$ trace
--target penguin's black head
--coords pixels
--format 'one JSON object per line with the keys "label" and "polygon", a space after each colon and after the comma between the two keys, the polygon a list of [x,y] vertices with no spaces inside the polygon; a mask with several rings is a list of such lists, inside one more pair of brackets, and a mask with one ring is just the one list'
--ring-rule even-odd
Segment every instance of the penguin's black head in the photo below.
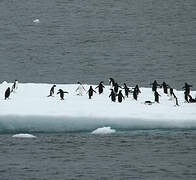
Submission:
{"label": "penguin's black head", "polygon": [[53,85],[53,87],[56,87],[56,85]]}
{"label": "penguin's black head", "polygon": [[76,83],[81,84],[79,81]]}

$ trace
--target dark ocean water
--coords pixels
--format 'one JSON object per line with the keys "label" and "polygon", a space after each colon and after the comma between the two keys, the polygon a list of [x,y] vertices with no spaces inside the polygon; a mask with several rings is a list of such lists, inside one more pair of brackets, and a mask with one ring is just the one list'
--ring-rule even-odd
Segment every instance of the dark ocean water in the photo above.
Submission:
{"label": "dark ocean water", "polygon": [[[118,82],[126,82],[133,86],[137,83],[141,86],[148,86],[155,78],[159,81],[165,81],[175,88],[181,88],[186,81],[196,87],[196,9],[196,0],[190,0],[186,1],[182,0],[168,1],[170,0],[124,0],[120,1],[114,0],[35,0],[31,1],[23,0],[0,0],[0,81],[12,81],[17,78],[20,82],[39,82],[62,83],[75,83],[79,80],[85,83],[91,83],[96,84],[102,80],[106,80],[110,77],[114,77]],[[33,19],[39,19],[40,23],[33,23]]]}
{"label": "dark ocean water", "polygon": [[[0,0],[0,82],[5,80],[11,82],[17,79],[21,82],[72,83],[79,81],[96,84],[102,80],[106,82],[109,77],[113,77],[121,83],[126,81],[131,87],[136,84],[147,87],[155,78],[160,82],[165,81],[175,88],[181,89],[185,82],[189,82],[196,90],[196,0],[177,0],[173,1],[165,0],[42,0]],[[181,179],[196,180],[196,130],[169,130],[155,130],[119,132],[111,135],[96,136],[89,133],[35,134],[38,138],[30,139],[12,138],[12,134],[0,134],[0,180],[35,180],[92,179],[139,179],[157,180],[162,179],[177,180]],[[33,23],[34,19],[39,19],[40,23]]]}
{"label": "dark ocean water", "polygon": [[183,179],[196,180],[196,131],[166,131],[150,130],[148,131],[138,131],[120,132],[110,135],[93,135],[89,133],[57,134],[36,134],[38,138],[32,139],[28,139],[14,138],[10,135],[0,135],[0,180],[35,180],[37,179],[42,180],[83,179],[81,180],[104,179],[113,179],[118,180],[133,179],[144,180],[142,179],[157,180],[176,180]]}

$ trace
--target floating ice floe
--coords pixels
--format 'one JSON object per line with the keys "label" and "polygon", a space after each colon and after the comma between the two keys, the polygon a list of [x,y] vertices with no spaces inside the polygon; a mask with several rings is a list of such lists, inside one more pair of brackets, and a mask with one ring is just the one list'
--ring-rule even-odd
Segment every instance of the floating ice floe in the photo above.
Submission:
{"label": "floating ice floe", "polygon": [[[157,128],[161,129],[166,128],[185,128],[196,129],[196,103],[184,103],[184,92],[182,91],[174,90],[179,102],[179,106],[175,108],[175,99],[169,100],[171,98],[163,93],[163,89],[158,89],[159,94],[161,95],[159,104],[154,102],[151,106],[143,104],[146,101],[154,101],[154,95],[151,88],[140,88],[141,93],[139,94],[137,102],[133,99],[132,94],[121,103],[115,102],[111,102],[111,99],[108,97],[110,93],[110,87],[105,85],[104,92],[105,93],[100,95],[97,93],[93,95],[92,99],[88,99],[88,95],[86,93],[82,96],[77,96],[76,90],[78,86],[77,84],[56,84],[55,92],[53,97],[47,97],[53,84],[19,83],[18,88],[15,93],[11,93],[9,100],[4,100],[4,95],[7,88],[12,87],[13,83],[0,83],[0,133],[6,132],[11,133],[17,132],[21,129],[26,132],[63,132],[92,131],[99,127],[103,127],[110,126],[117,130],[138,129],[153,129]],[[62,89],[69,92],[69,94],[65,94],[64,100],[60,100],[60,98],[57,94],[58,89]],[[84,89],[88,90],[90,85],[84,85]],[[192,98],[196,93],[196,91],[191,91]],[[93,85],[93,89],[97,86]]]}
{"label": "floating ice floe", "polygon": [[31,134],[26,134],[20,133],[22,134],[16,134],[11,137],[18,138],[35,138],[37,137]]}
{"label": "floating ice floe", "polygon": [[116,130],[115,130],[110,127],[101,127],[103,128],[98,128],[91,133],[94,134],[111,134],[116,132]]}
{"label": "floating ice floe", "polygon": [[33,20],[34,23],[39,23],[41,21],[38,19]]}

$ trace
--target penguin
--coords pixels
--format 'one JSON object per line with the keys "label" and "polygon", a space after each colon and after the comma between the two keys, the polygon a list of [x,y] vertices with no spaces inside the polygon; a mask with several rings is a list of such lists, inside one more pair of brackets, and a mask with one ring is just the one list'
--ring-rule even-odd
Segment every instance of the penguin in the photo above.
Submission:
{"label": "penguin", "polygon": [[114,103],[116,100],[116,94],[115,94],[113,89],[109,89],[111,90],[110,96],[109,94],[109,99],[111,96],[111,99]]}
{"label": "penguin", "polygon": [[183,86],[182,89],[184,89],[186,94],[189,95],[190,93],[190,87],[192,87],[192,85],[189,85],[189,84],[185,82],[184,88]]}
{"label": "penguin", "polygon": [[136,101],[137,100],[138,94],[142,92],[140,91],[138,85],[136,85],[135,88],[133,88],[132,94],[133,92],[133,97]]}
{"label": "penguin", "polygon": [[187,95],[189,96],[189,102],[192,103],[196,103],[196,97],[194,100],[191,95]]}
{"label": "penguin", "polygon": [[82,96],[84,91],[86,91],[86,90],[83,86],[81,82],[78,82],[79,85],[77,89],[76,88],[76,93],[78,90],[78,94],[76,95]]}
{"label": "penguin", "polygon": [[113,86],[114,88],[115,82],[113,78],[109,78],[109,84],[112,88]]}
{"label": "penguin", "polygon": [[138,93],[135,87],[133,93],[133,97],[137,102]]}
{"label": "penguin", "polygon": [[166,94],[168,94],[168,90],[167,92],[169,86],[164,82],[163,82],[160,87],[163,87],[163,92]]}
{"label": "penguin", "polygon": [[11,91],[10,92],[10,87],[8,87],[5,92],[5,100],[9,98]]}
{"label": "penguin", "polygon": [[161,86],[157,83],[156,79],[154,82],[149,85],[152,85],[152,90],[153,92],[157,91],[157,86]]}
{"label": "penguin", "polygon": [[56,85],[53,85],[50,90],[50,93],[47,97],[53,96],[54,92],[54,87],[55,89]]}
{"label": "penguin", "polygon": [[145,101],[144,104],[148,105],[152,105],[154,102],[149,101]]}
{"label": "penguin", "polygon": [[11,89],[11,92],[14,92],[18,87],[18,80],[15,80],[13,85]]}
{"label": "penguin", "polygon": [[87,92],[89,96],[89,98],[90,100],[93,95],[93,91],[94,92],[96,93],[95,89],[94,91],[91,85],[89,89]]}
{"label": "penguin", "polygon": [[138,85],[136,85],[135,88],[137,95],[140,93],[141,93],[141,92]]}
{"label": "penguin", "polygon": [[105,88],[104,84],[103,86],[103,81],[101,81],[97,87],[94,89],[98,88],[99,95],[100,94],[104,93],[103,92],[103,88]]}
{"label": "penguin", "polygon": [[155,102],[159,103],[159,98],[160,94],[156,91],[154,93],[155,98]]}
{"label": "penguin", "polygon": [[176,98],[174,96],[173,88],[170,87],[169,90],[170,99],[168,100],[172,100],[172,97]]}
{"label": "penguin", "polygon": [[120,90],[118,94],[118,102],[121,103],[123,98],[124,100],[125,98],[122,93],[122,90]]}
{"label": "penguin", "polygon": [[117,82],[115,82],[114,87],[114,91],[117,95],[119,88],[123,88],[120,86],[119,86]]}
{"label": "penguin", "polygon": [[128,98],[129,93],[131,92],[129,88],[127,87],[126,83],[124,83],[124,87],[123,88],[125,91],[125,96]]}
{"label": "penguin", "polygon": [[178,101],[178,100],[175,94],[173,92],[173,94],[175,101],[176,104],[174,105],[179,106]]}
{"label": "penguin", "polygon": [[64,93],[69,93],[65,91],[64,91],[61,89],[59,89],[57,94],[61,94],[60,95],[61,100],[64,100]]}

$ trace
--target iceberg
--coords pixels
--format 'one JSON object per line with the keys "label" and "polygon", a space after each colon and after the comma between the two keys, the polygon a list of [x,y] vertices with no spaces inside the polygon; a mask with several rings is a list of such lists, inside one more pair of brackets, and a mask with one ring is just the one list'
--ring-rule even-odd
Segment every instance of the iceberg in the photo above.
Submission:
{"label": "iceberg", "polygon": [[103,128],[98,128],[91,133],[92,134],[102,134],[102,135],[115,133],[117,131],[113,129],[110,128],[112,127],[101,127]]}
{"label": "iceberg", "polygon": [[35,138],[37,137],[31,134],[27,134],[19,133],[21,134],[16,134],[11,137],[18,138]]}
{"label": "iceberg", "polygon": [[[110,91],[110,86],[105,86],[104,93],[100,95],[97,93],[93,95],[92,99],[88,99],[88,95],[78,96],[76,90],[78,86],[77,84],[57,84],[55,90],[54,96],[48,98],[49,91],[53,84],[19,83],[18,88],[10,96],[8,100],[4,100],[4,95],[5,91],[8,87],[12,87],[12,83],[4,82],[0,84],[0,133],[11,132],[65,132],[88,131],[92,132],[95,129],[102,127],[111,127],[115,129],[125,130],[132,129],[144,129],[181,128],[192,129],[196,128],[196,103],[184,103],[184,91],[173,90],[178,98],[179,104],[181,106],[175,107],[175,101],[170,99],[167,95],[163,93],[163,89],[158,89],[160,96],[160,103],[154,103],[151,105],[144,104],[145,101],[154,101],[154,95],[151,88],[140,88],[141,92],[138,97],[138,101],[135,101],[130,93],[130,97],[125,99],[122,103],[112,102],[109,97]],[[60,100],[60,98],[57,94],[58,88],[69,92],[69,94],[65,94],[64,100]],[[87,91],[90,85],[85,84],[84,86]],[[196,91],[191,91],[191,94],[194,98]],[[97,86],[92,85],[94,89]]]}

